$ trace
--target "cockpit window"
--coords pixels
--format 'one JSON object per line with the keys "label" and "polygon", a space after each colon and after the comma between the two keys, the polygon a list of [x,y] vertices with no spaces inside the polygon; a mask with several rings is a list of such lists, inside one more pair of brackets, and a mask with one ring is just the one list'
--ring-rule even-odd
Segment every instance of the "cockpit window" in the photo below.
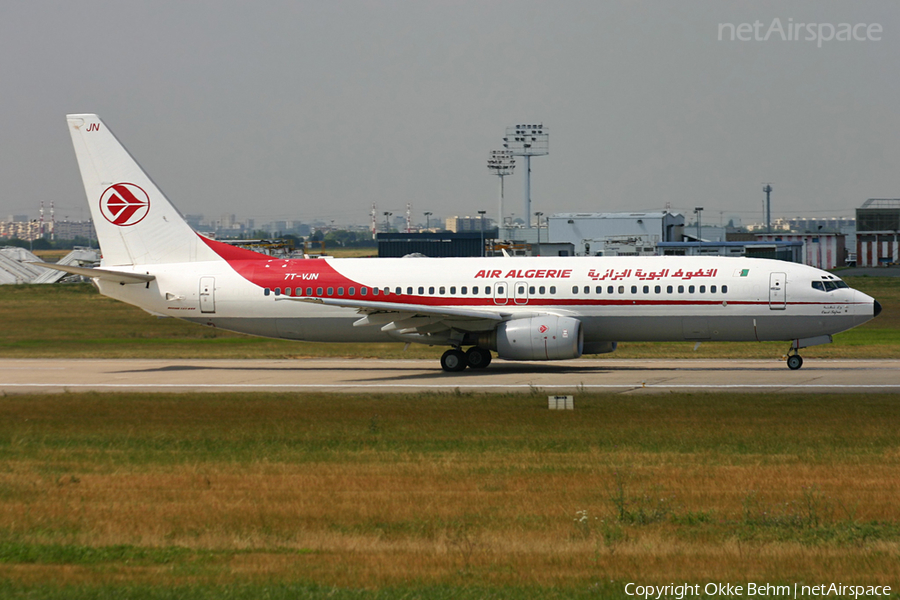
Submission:
{"label": "cockpit window", "polygon": [[849,286],[843,281],[835,279],[833,280],[813,281],[811,284],[813,289],[826,292],[830,292],[839,289],[849,288]]}

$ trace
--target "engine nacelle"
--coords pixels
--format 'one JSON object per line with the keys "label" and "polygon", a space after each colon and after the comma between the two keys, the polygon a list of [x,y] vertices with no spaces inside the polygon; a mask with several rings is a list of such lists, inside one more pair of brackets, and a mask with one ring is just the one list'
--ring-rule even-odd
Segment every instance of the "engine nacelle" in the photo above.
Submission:
{"label": "engine nacelle", "polygon": [[583,344],[583,354],[588,355],[592,355],[610,353],[616,351],[617,347],[617,342],[611,342],[605,341],[603,342],[587,342]]}
{"label": "engine nacelle", "polygon": [[548,315],[544,316],[518,319],[502,323],[490,336],[489,347],[497,351],[499,358],[511,360],[557,360],[578,358],[582,355],[583,343],[583,334],[581,322],[576,318]]}

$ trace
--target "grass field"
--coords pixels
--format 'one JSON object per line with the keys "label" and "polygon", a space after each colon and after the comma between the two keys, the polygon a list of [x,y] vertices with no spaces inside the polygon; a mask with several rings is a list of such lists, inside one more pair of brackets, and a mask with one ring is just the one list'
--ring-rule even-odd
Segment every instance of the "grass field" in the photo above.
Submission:
{"label": "grass field", "polygon": [[575,412],[548,412],[544,395],[341,395],[309,394],[191,395],[66,394],[4,397],[0,403],[0,596],[7,598],[622,598],[624,584],[837,582],[900,586],[900,404],[896,395],[592,395],[577,395]]}
{"label": "grass field", "polygon": [[[414,345],[405,352],[401,344],[328,344],[280,341],[233,334],[172,319],[156,318],[139,309],[102,296],[89,284],[69,285],[0,286],[0,322],[4,323],[0,337],[0,357],[49,357],[240,358],[360,357],[409,358],[438,358],[444,349]],[[835,337],[835,344],[805,349],[803,355],[810,358],[900,358],[900,278],[847,278],[848,284],[877,298],[883,307],[882,315],[866,324]],[[620,358],[661,357],[672,358],[702,358],[725,357],[766,358],[781,356],[787,348],[785,343],[705,343],[695,351],[691,342],[674,343],[621,343],[617,352],[605,357]]]}

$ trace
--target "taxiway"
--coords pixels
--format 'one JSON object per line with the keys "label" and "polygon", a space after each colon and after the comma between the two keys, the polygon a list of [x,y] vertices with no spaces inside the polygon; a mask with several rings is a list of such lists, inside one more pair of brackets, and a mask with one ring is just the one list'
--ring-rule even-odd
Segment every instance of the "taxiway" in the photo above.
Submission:
{"label": "taxiway", "polygon": [[790,371],[782,361],[730,359],[712,360],[647,360],[591,359],[550,363],[496,361],[487,370],[444,373],[433,360],[316,359],[280,360],[88,359],[0,359],[0,392],[7,394],[75,391],[206,392],[263,391],[395,392],[454,391],[530,392],[537,388],[552,393],[583,390],[621,392],[713,391],[717,390],[810,393],[837,392],[900,392],[900,360],[807,360],[800,371]]}

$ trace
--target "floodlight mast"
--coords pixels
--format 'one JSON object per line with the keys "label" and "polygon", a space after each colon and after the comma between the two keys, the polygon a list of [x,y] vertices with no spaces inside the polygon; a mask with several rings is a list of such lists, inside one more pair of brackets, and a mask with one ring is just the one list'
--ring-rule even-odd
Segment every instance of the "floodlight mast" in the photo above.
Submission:
{"label": "floodlight mast", "polygon": [[491,152],[487,164],[488,169],[499,177],[499,196],[498,219],[498,225],[502,227],[504,222],[504,177],[513,173],[515,166],[515,160],[511,151],[507,150],[496,150]]}
{"label": "floodlight mast", "polygon": [[506,128],[504,140],[504,148],[510,150],[513,156],[521,156],[525,158],[524,214],[527,221],[525,226],[530,228],[531,202],[530,175],[530,157],[549,154],[549,131],[541,124],[520,124]]}
{"label": "floodlight mast", "polygon": [[770,183],[766,183],[765,187],[763,189],[766,195],[765,217],[766,223],[766,233],[771,233],[771,204],[770,200],[773,189]]}

